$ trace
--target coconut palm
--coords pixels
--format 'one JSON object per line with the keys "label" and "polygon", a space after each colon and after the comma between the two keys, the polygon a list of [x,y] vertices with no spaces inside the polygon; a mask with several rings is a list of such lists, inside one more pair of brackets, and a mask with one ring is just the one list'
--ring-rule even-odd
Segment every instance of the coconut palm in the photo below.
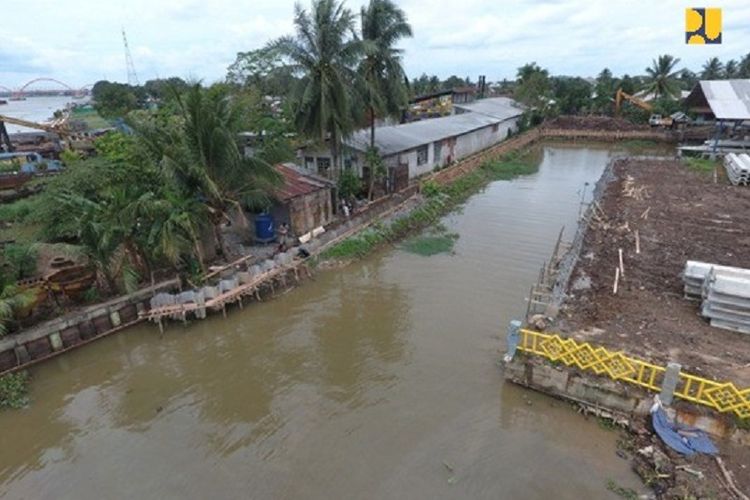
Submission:
{"label": "coconut palm", "polygon": [[750,53],[748,53],[740,60],[737,78],[750,78]]}
{"label": "coconut palm", "polygon": [[354,34],[354,17],[351,11],[335,0],[313,0],[310,12],[295,4],[295,35],[283,37],[271,44],[289,59],[295,72],[302,76],[297,89],[294,110],[295,125],[300,132],[322,143],[329,139],[335,176],[340,166],[339,155],[343,138],[351,134],[355,125],[352,106],[354,84],[356,80],[355,68],[362,50],[362,45]]}
{"label": "coconut palm", "polygon": [[717,80],[722,78],[724,73],[723,65],[717,57],[713,57],[708,60],[702,67],[701,78],[704,80]]}
{"label": "coconut palm", "polygon": [[736,60],[730,59],[724,66],[724,78],[731,79],[738,78],[739,66]]}
{"label": "coconut palm", "polygon": [[[204,89],[198,84],[193,84],[186,94],[176,96],[178,111],[178,120],[165,126],[159,123],[146,121],[133,124],[150,157],[158,164],[162,173],[173,185],[178,196],[186,203],[198,200],[204,202],[214,226],[214,235],[225,256],[228,252],[219,226],[228,219],[230,212],[242,213],[244,207],[264,207],[270,204],[274,187],[280,182],[280,176],[272,166],[257,157],[245,158],[237,141],[241,118],[241,110],[233,104],[224,91],[211,91]],[[190,234],[201,224],[195,223],[186,234]],[[186,213],[201,213],[193,208]]]}
{"label": "coconut palm", "polygon": [[676,65],[679,63],[680,59],[667,54],[660,56],[652,61],[651,67],[645,69],[647,73],[645,91],[649,93],[653,93],[656,98],[667,97],[674,97],[678,95],[680,89],[677,80],[677,76],[680,70],[675,70]]}
{"label": "coconut palm", "polygon": [[[361,9],[361,36],[363,44],[364,56],[360,62],[358,70],[363,86],[363,97],[369,112],[370,128],[370,150],[375,152],[375,117],[398,116],[408,103],[408,89],[401,61],[402,50],[394,47],[401,39],[412,36],[412,29],[406,19],[405,13],[390,0],[370,0],[369,4]],[[370,164],[370,183],[368,195],[371,199],[376,175]]]}

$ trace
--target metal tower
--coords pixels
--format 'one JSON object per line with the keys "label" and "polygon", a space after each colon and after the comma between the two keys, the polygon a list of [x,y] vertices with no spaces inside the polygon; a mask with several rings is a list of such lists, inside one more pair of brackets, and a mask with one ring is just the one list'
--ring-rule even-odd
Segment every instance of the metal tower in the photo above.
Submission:
{"label": "metal tower", "polygon": [[125,54],[125,58],[128,84],[132,86],[138,86],[139,82],[138,78],[132,58],[130,53],[127,39],[125,31],[123,26],[122,30],[122,34]]}

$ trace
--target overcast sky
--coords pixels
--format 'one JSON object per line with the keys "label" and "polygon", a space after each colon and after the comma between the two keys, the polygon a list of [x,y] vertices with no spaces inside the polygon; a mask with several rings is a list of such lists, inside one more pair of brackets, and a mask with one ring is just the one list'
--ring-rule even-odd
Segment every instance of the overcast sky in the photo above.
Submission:
{"label": "overcast sky", "polygon": [[[684,44],[684,8],[700,6],[695,2],[647,0],[620,1],[576,0],[521,1],[517,0],[398,0],[414,29],[414,38],[403,43],[405,69],[410,77],[427,74],[470,76],[485,74],[490,81],[513,77],[518,66],[533,60],[555,74],[594,76],[606,65],[616,74],[640,74],[656,55],[667,52],[683,59],[681,64],[697,70],[708,57],[737,58],[750,50],[750,0],[711,1],[708,6],[723,7],[723,45],[689,46]],[[15,88],[36,77],[54,77],[77,87],[103,79],[126,81],[121,26],[125,28],[140,81],[173,75],[210,82],[222,79],[237,52],[261,47],[267,40],[292,32],[293,0],[2,0],[0,7],[0,85]],[[348,0],[347,6],[357,13],[364,0]]]}

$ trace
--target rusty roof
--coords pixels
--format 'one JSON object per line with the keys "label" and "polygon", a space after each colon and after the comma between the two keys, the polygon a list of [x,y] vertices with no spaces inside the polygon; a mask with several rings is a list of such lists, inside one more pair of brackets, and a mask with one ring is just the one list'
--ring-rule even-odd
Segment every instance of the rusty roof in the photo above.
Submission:
{"label": "rusty roof", "polygon": [[307,195],[322,189],[329,189],[333,186],[332,182],[317,176],[301,172],[290,164],[279,164],[275,167],[282,177],[283,183],[275,189],[275,198],[282,202],[288,201],[299,196]]}

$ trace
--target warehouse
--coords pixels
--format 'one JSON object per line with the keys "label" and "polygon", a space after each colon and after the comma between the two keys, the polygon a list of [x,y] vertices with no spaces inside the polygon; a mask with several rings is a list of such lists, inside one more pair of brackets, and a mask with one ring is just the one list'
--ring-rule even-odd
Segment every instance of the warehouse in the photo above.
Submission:
{"label": "warehouse", "polygon": [[[517,122],[523,110],[510,99],[501,97],[485,99],[457,107],[455,115],[377,128],[375,136],[375,144],[388,170],[389,191],[402,189],[408,181],[459,160],[502,141],[517,129]],[[353,168],[360,177],[367,177],[364,158],[370,143],[370,129],[361,129],[345,141],[344,168]],[[301,153],[300,158],[305,169],[327,177],[334,177],[330,152],[326,150],[309,150]]]}

